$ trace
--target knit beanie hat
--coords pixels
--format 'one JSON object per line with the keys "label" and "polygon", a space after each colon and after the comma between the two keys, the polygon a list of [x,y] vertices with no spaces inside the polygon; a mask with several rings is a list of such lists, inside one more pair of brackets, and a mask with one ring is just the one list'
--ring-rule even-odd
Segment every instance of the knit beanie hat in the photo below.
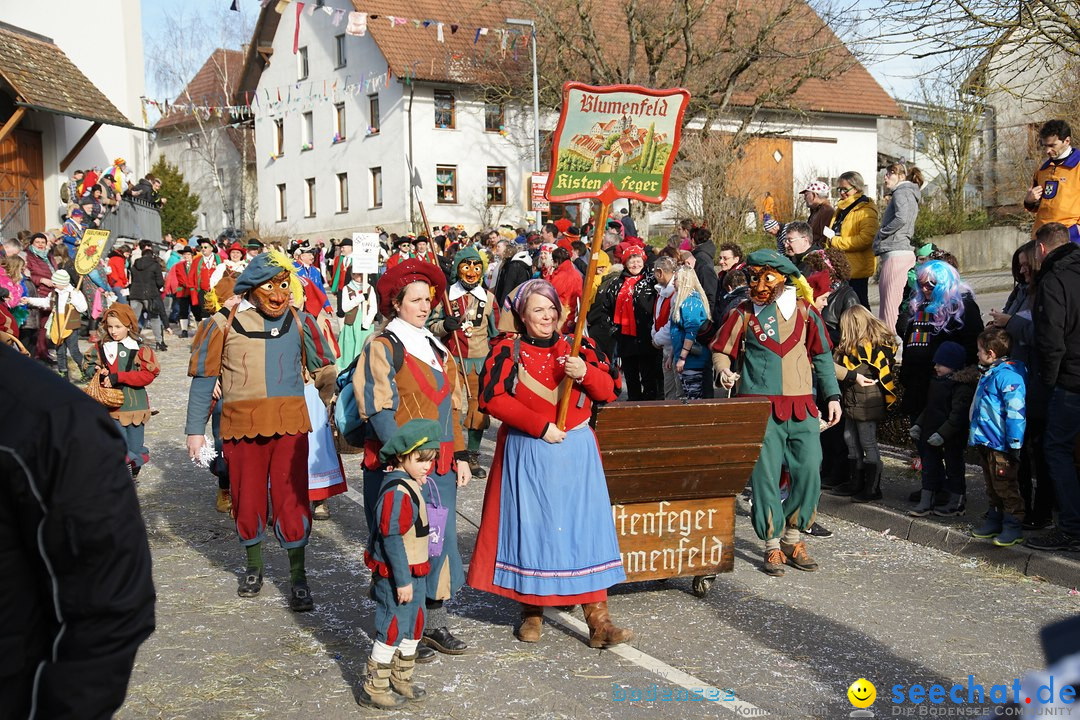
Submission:
{"label": "knit beanie hat", "polygon": [[958,343],[951,341],[946,341],[939,346],[933,357],[934,364],[957,370],[965,367],[967,354],[964,348]]}
{"label": "knit beanie hat", "polygon": [[62,269],[58,269],[53,272],[51,279],[56,289],[65,289],[71,285],[70,276],[68,272]]}

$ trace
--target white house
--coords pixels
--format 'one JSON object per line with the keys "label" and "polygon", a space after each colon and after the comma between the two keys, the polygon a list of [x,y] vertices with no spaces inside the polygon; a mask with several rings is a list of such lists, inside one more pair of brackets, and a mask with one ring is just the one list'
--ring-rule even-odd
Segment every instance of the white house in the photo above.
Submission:
{"label": "white house", "polygon": [[[298,34],[293,6],[278,15],[272,3],[260,13],[238,98],[253,105],[258,179],[258,225],[264,236],[325,237],[378,228],[400,232],[427,227],[462,225],[471,230],[500,223],[520,224],[528,221],[527,179],[532,169],[531,117],[486,101],[482,89],[471,81],[464,57],[474,42],[445,28],[443,44],[438,42],[433,29],[391,24],[372,7],[364,35],[346,34],[347,17],[334,16],[355,11],[347,0],[330,0],[312,14],[301,13]],[[502,24],[506,17],[496,8],[480,9],[473,22]]]}
{"label": "white house", "polygon": [[[202,108],[234,107],[234,96],[243,70],[244,54],[238,50],[219,49],[214,51],[176,99],[174,110],[163,115],[154,126],[155,134],[151,154],[152,164],[160,155],[179,168],[191,191],[199,195],[200,202],[194,234],[216,237],[227,229],[245,230],[255,225],[258,200],[255,179],[256,154],[250,118],[244,113],[235,116],[228,112],[203,112]],[[193,104],[201,109],[196,112],[189,109]]]}
{"label": "white house", "polygon": [[[60,185],[73,169],[108,168],[118,156],[127,160],[130,172],[142,175],[149,169],[147,134],[137,129],[143,126],[141,98],[145,93],[140,1],[124,0],[93,4],[71,0],[59,0],[48,4],[0,0],[0,55],[0,127],[11,126],[2,134],[0,155],[14,162],[0,165],[0,195],[27,193],[30,202],[29,225],[36,230],[59,226]],[[108,42],[108,61],[103,60],[102,43]]]}

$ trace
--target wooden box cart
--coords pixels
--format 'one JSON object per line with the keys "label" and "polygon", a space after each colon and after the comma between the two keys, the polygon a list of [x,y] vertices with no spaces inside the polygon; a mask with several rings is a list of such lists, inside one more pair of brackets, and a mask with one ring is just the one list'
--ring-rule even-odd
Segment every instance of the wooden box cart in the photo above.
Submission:
{"label": "wooden box cart", "polygon": [[596,432],[612,505],[612,512],[628,582],[693,576],[692,592],[699,597],[707,593],[717,573],[733,571],[735,499],[747,483],[759,453],[771,406],[766,399],[711,400],[613,403],[598,410]]}

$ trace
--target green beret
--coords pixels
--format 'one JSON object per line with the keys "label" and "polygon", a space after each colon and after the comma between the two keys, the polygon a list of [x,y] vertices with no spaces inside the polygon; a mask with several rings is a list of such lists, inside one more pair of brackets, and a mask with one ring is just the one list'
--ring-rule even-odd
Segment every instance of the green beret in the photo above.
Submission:
{"label": "green beret", "polygon": [[380,450],[380,458],[385,462],[390,462],[397,456],[404,456],[416,451],[424,449],[439,449],[442,435],[441,426],[435,420],[425,419],[413,419],[401,426]]}
{"label": "green beret", "polygon": [[766,248],[757,250],[749,254],[745,261],[747,266],[766,266],[774,268],[789,277],[801,277],[801,273],[792,261],[787,257],[781,254],[775,250]]}

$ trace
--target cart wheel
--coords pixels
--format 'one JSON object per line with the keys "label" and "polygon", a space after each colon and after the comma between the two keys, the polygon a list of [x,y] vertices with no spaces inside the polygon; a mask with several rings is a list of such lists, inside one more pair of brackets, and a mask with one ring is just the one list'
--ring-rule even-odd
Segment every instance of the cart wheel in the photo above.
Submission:
{"label": "cart wheel", "polygon": [[692,593],[697,597],[701,598],[707,595],[715,579],[716,575],[704,575],[702,576],[694,576],[692,583]]}

